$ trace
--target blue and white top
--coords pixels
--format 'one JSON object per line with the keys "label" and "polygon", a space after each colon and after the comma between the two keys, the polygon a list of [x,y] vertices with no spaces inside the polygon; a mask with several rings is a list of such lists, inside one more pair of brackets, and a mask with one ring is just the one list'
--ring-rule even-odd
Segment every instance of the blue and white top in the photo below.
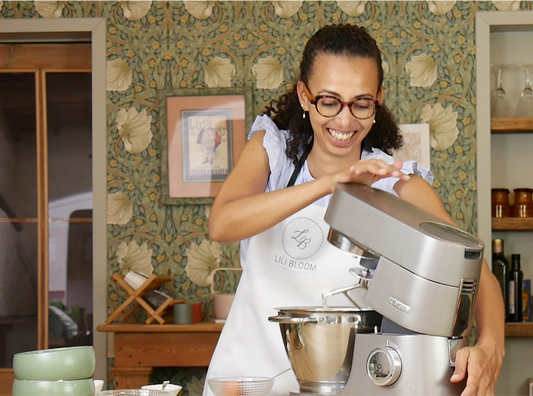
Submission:
{"label": "blue and white top", "polygon": [[[286,141],[290,133],[286,130],[280,130],[268,115],[257,116],[253,124],[248,139],[257,133],[264,130],[265,134],[263,141],[263,145],[267,152],[269,160],[270,174],[265,192],[273,191],[285,188],[295,168],[293,160],[287,157],[286,150],[287,145]],[[425,180],[432,186],[433,181],[433,174],[429,169],[419,167],[417,161],[407,161],[403,163],[402,171],[407,174],[414,174]],[[363,149],[361,159],[367,160],[374,159],[378,159],[390,164],[396,162],[393,157],[374,147],[372,151]],[[372,187],[386,191],[397,196],[393,188],[395,184],[399,179],[390,177],[376,181]],[[314,180],[305,161],[303,166],[294,184],[297,185]],[[241,240],[240,253],[241,266],[244,268],[247,249],[251,239]],[[326,195],[315,202],[314,204],[319,206],[326,207],[329,203],[331,195]]]}

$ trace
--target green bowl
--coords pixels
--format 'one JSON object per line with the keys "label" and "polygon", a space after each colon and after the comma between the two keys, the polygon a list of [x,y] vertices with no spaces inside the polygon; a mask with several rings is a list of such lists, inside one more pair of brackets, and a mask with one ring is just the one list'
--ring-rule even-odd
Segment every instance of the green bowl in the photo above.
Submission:
{"label": "green bowl", "polygon": [[93,347],[89,346],[83,346],[79,347],[72,347],[42,350],[14,354],[13,367],[15,378],[19,380],[46,381],[71,380],[78,380],[91,378],[95,369],[95,353]]}
{"label": "green bowl", "polygon": [[19,380],[15,379],[12,389],[12,396],[37,396],[41,395],[52,396],[95,396],[95,389],[93,379],[88,379],[68,381],[41,381]]}

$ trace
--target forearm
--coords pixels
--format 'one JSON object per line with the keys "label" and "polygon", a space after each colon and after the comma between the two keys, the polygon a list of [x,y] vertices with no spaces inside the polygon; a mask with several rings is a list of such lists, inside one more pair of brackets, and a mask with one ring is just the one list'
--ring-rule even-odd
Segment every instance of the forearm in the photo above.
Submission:
{"label": "forearm", "polygon": [[505,310],[503,298],[501,294],[501,290],[497,281],[490,271],[485,261],[484,261],[477,299],[475,314],[478,338],[478,344],[495,343],[495,346],[502,351],[503,358],[505,339]]}
{"label": "forearm", "polygon": [[247,196],[219,205],[214,204],[209,223],[209,234],[213,240],[226,242],[242,240],[248,238],[264,231],[331,192],[331,182],[324,178],[319,179],[288,188],[275,191]]}

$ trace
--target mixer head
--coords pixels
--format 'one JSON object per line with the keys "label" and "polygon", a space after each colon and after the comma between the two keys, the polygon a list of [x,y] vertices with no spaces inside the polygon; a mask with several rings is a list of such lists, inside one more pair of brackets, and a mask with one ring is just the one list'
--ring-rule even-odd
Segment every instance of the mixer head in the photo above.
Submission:
{"label": "mixer head", "polygon": [[361,264],[365,269],[358,271],[354,270],[356,276],[373,279],[369,283],[364,305],[370,307],[401,326],[420,333],[450,337],[463,336],[469,333],[473,319],[476,293],[481,270],[484,245],[480,240],[435,216],[389,193],[359,184],[338,184],[324,218],[331,228],[328,239],[332,244],[361,258]]}

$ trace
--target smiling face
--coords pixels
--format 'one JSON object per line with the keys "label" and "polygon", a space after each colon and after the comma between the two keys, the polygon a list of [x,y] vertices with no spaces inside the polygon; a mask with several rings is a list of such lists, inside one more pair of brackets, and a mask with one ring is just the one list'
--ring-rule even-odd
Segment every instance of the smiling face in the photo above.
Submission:
{"label": "smiling face", "polygon": [[[370,58],[346,56],[339,56],[322,53],[315,58],[307,86],[309,92],[313,98],[320,95],[334,96],[343,102],[352,102],[357,99],[366,98],[378,100],[381,104],[381,88],[379,84],[378,70],[375,61]],[[344,106],[338,115],[330,118],[321,116],[304,91],[304,83],[300,80],[297,87],[300,102],[309,115],[314,134],[313,154],[327,161],[338,157],[355,162],[361,157],[361,143],[372,127],[375,115],[367,119],[358,119],[353,116],[348,106]]]}

